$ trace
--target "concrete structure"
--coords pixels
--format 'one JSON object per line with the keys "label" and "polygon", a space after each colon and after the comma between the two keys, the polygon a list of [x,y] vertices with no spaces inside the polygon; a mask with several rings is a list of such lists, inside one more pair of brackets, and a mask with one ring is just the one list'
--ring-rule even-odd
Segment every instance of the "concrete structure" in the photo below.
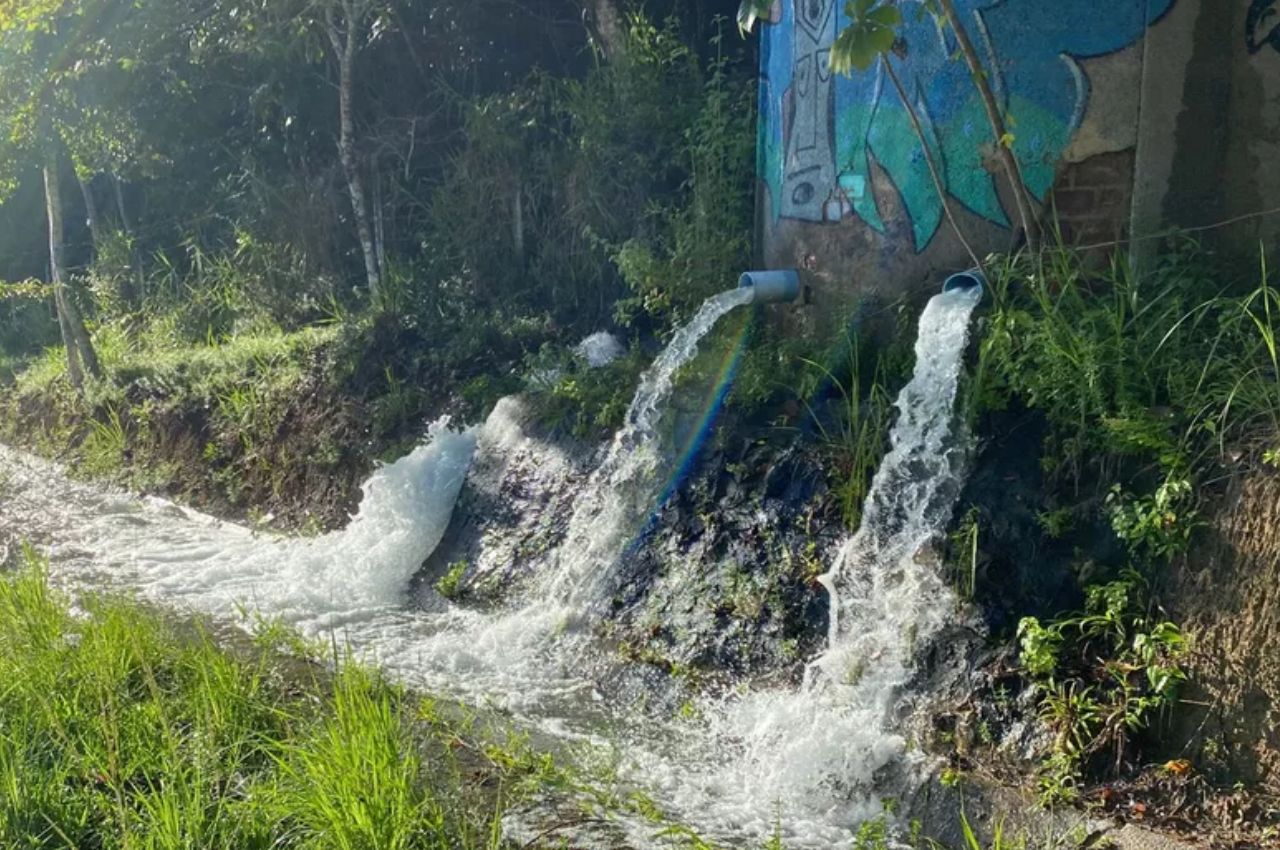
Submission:
{"label": "concrete structure", "polygon": [[[999,103],[1006,112],[1025,187],[1072,244],[1135,242],[1139,255],[1160,243],[1147,237],[1173,226],[1196,229],[1246,215],[1240,222],[1205,234],[1239,255],[1256,254],[1259,238],[1277,241],[1280,214],[1261,214],[1280,206],[1280,0],[956,0],[957,9],[982,58]],[[835,36],[848,24],[842,0],[777,0],[762,30],[759,223],[766,266],[804,268],[811,309],[797,307],[792,319],[808,325],[830,316],[844,316],[865,295],[888,297],[937,284],[946,274],[972,265],[947,220],[909,111],[879,66],[847,77],[830,73],[829,56]],[[1011,248],[1016,210],[977,89],[949,31],[938,26],[917,0],[900,0],[904,23],[891,60],[919,118],[964,235],[980,254]]]}

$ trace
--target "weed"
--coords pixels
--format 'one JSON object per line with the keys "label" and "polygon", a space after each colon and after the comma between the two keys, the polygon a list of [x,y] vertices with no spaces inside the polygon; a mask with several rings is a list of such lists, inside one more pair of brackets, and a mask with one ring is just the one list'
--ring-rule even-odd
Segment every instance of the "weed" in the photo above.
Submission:
{"label": "weed", "polygon": [[463,593],[463,584],[469,565],[465,560],[452,563],[447,571],[435,584],[436,591],[445,599],[454,600],[458,599]]}
{"label": "weed", "polygon": [[947,565],[950,582],[963,599],[973,600],[975,598],[981,535],[981,510],[975,506],[970,508],[961,519],[955,531],[949,536]]}
{"label": "weed", "polygon": [[1166,559],[1186,550],[1198,521],[1194,507],[1191,481],[1180,478],[1167,478],[1150,497],[1127,497],[1120,485],[1114,485],[1107,499],[1113,529],[1134,555],[1148,562]]}
{"label": "weed", "polygon": [[1272,286],[1263,255],[1260,285],[1241,295],[1213,281],[1211,266],[1194,243],[1185,243],[1168,254],[1156,268],[1139,277],[1121,256],[1101,275],[1086,271],[1076,255],[1062,247],[1037,262],[1014,260],[997,269],[992,291],[996,304],[981,349],[981,363],[989,372],[983,404],[989,409],[1005,407],[1011,397],[1044,414],[1051,428],[1042,463],[1052,479],[1080,481],[1086,472],[1123,488],[1111,497],[1112,522],[1140,558],[1160,560],[1186,547],[1196,524],[1194,492],[1198,482],[1233,444],[1271,443],[1280,429],[1280,354],[1277,350],[1280,292]]}
{"label": "weed", "polygon": [[423,398],[421,392],[410,387],[403,381],[397,378],[392,367],[388,366],[383,370],[387,390],[374,401],[374,420],[376,433],[398,433],[417,414],[423,409]]}
{"label": "weed", "polygon": [[[475,724],[448,722],[430,701],[419,701],[351,661],[329,657],[336,670],[320,664],[281,665],[278,648],[307,651],[310,647],[282,626],[267,624],[253,648],[232,654],[218,649],[200,624],[174,625],[121,598],[82,599],[77,615],[47,581],[44,562],[27,546],[22,571],[0,576],[0,757],[0,845],[10,848],[93,847],[105,850],[169,850],[194,846],[214,850],[267,850],[274,847],[413,850],[505,847],[499,823],[507,803],[553,789],[590,796],[601,811],[614,802],[590,782],[567,773],[520,737],[494,735],[488,743],[465,745],[480,760],[463,771],[452,757]],[[670,826],[651,803],[619,801],[633,812],[649,811],[660,828]],[[691,830],[672,826],[672,833],[697,838]]]}
{"label": "weed", "polygon": [[1136,572],[1128,571],[1118,580],[1087,589],[1084,611],[1043,624],[1035,617],[1023,618],[1018,630],[1023,668],[1040,689],[1039,714],[1055,736],[1053,751],[1040,772],[1046,799],[1065,799],[1075,786],[1073,781],[1095,756],[1110,753],[1110,770],[1118,771],[1137,734],[1147,727],[1152,717],[1174,705],[1179,685],[1186,679],[1183,666],[1188,650],[1186,639],[1175,624],[1154,617],[1148,612],[1147,585]]}
{"label": "weed", "polygon": [[855,835],[854,846],[855,850],[886,850],[890,847],[888,822],[885,815],[862,822]]}
{"label": "weed", "polygon": [[870,488],[872,478],[886,450],[889,418],[892,410],[892,400],[886,388],[886,378],[881,361],[877,359],[873,368],[865,371],[859,338],[853,336],[848,343],[848,381],[843,381],[831,370],[816,361],[805,361],[834,387],[842,403],[836,413],[834,426],[828,427],[811,407],[810,412],[834,461],[832,476],[837,499],[846,526],[855,530],[860,523],[862,507]]}
{"label": "weed", "polygon": [[604,367],[588,368],[569,352],[548,347],[529,361],[530,395],[538,421],[552,430],[569,433],[580,439],[600,439],[613,432],[623,424],[628,407],[646,362],[642,352],[635,348],[626,356]]}
{"label": "weed", "polygon": [[118,471],[124,463],[128,440],[128,436],[118,411],[114,408],[108,408],[105,422],[94,417],[88,421],[90,430],[81,446],[84,470],[91,475],[106,475]]}

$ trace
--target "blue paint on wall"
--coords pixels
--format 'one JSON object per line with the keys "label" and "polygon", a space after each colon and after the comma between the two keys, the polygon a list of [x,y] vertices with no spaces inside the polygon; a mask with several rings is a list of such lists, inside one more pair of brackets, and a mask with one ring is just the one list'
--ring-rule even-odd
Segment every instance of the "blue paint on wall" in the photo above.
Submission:
{"label": "blue paint on wall", "polygon": [[[762,49],[760,172],[771,191],[773,217],[818,221],[854,215],[880,233],[886,228],[872,190],[872,159],[879,163],[896,190],[911,221],[916,251],[924,250],[942,223],[943,209],[932,182],[922,149],[900,97],[879,68],[824,82],[819,57],[847,21],[835,0],[778,0],[773,21],[764,25]],[[1012,125],[1015,149],[1028,190],[1042,201],[1052,186],[1056,165],[1080,123],[1089,97],[1089,83],[1076,60],[1109,54],[1134,43],[1174,0],[956,0],[957,9],[984,57],[993,86]],[[916,0],[900,1],[905,51],[890,58],[919,116],[950,195],[974,213],[1000,226],[1010,225],[981,156],[992,144],[990,125],[952,33],[939,27]]]}

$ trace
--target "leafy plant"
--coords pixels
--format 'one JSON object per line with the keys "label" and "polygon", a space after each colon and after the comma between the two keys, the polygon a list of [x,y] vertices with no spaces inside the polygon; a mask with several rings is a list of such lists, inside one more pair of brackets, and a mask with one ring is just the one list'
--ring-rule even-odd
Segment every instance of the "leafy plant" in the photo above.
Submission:
{"label": "leafy plant", "polygon": [[454,600],[459,598],[463,589],[463,584],[469,565],[465,560],[452,563],[446,572],[435,584],[436,591],[445,599]]}
{"label": "leafy plant", "polygon": [[94,475],[103,475],[118,471],[123,464],[128,443],[128,436],[118,411],[114,408],[107,408],[105,421],[95,418],[89,420],[90,431],[81,446],[85,471]]}
{"label": "leafy plant", "polygon": [[980,510],[975,506],[965,513],[955,530],[950,534],[948,542],[948,561],[952,586],[956,588],[962,597],[970,600],[974,598],[976,590],[978,562],[980,552],[979,548],[982,532],[981,524],[982,519]]}
{"label": "leafy plant", "polygon": [[645,318],[663,323],[687,317],[705,298],[729,286],[751,261],[751,225],[753,210],[755,90],[722,50],[722,35],[713,36],[711,46],[715,53],[707,68],[701,98],[681,135],[676,159],[687,176],[670,200],[648,205],[641,234],[612,245],[611,256],[632,295],[617,302],[614,319],[627,326]]}
{"label": "leafy plant", "polygon": [[[1270,367],[1269,329],[1274,321],[1274,290],[1266,279],[1250,293],[1232,294],[1233,287],[1214,281],[1214,271],[1194,243],[1178,243],[1162,262],[1139,277],[1122,257],[1103,271],[1087,270],[1071,251],[1061,246],[1037,259],[1021,259],[992,267],[995,306],[981,345],[981,361],[990,370],[983,383],[981,406],[990,411],[1017,404],[1040,412],[1050,427],[1041,456],[1049,487],[1062,490],[1054,499],[1048,530],[1061,532],[1058,517],[1083,521],[1101,508],[1138,562],[1152,566],[1187,548],[1198,524],[1199,484],[1239,450],[1273,444],[1277,430],[1277,382]],[[1104,499],[1088,493],[1095,486]]]}
{"label": "leafy plant", "polygon": [[1186,550],[1197,523],[1191,482],[1183,478],[1166,478],[1151,496],[1139,498],[1126,496],[1119,485],[1114,485],[1107,501],[1111,514],[1112,526],[1118,536],[1126,542],[1134,555],[1152,560],[1167,559]]}
{"label": "leafy plant", "polygon": [[845,5],[845,14],[852,22],[840,32],[833,45],[831,59],[832,70],[837,73],[848,74],[853,70],[866,71],[892,49],[897,39],[897,28],[904,23],[899,9],[892,3],[879,0],[848,0]]}
{"label": "leafy plant", "polygon": [[621,427],[645,363],[643,352],[635,348],[625,356],[604,367],[590,368],[570,352],[548,346],[529,362],[530,395],[538,419],[544,426],[571,434],[580,439],[600,439]]}
{"label": "leafy plant", "polygon": [[1118,771],[1135,735],[1148,726],[1153,716],[1175,704],[1178,687],[1187,678],[1183,666],[1189,647],[1178,626],[1153,616],[1148,609],[1146,583],[1132,570],[1117,580],[1088,588],[1083,612],[1063,616],[1047,624],[1034,617],[1023,618],[1018,629],[1023,669],[1040,690],[1039,714],[1056,736],[1052,751],[1042,768],[1043,788],[1058,799],[1070,793],[1076,778],[1094,756],[1109,752],[1111,769]]}

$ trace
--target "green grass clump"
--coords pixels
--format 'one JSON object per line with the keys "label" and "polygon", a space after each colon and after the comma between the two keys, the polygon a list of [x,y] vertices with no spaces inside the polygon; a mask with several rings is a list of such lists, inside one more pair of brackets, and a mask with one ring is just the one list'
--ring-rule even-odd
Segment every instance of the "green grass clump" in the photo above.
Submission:
{"label": "green grass clump", "polygon": [[1115,479],[1118,467],[1152,465],[1157,474],[1147,476],[1149,493],[1163,483],[1196,479],[1234,449],[1257,459],[1275,446],[1280,430],[1280,295],[1263,256],[1259,275],[1253,281],[1226,282],[1211,257],[1191,242],[1166,255],[1154,268],[1139,273],[1121,256],[1104,272],[1088,269],[1080,256],[1064,248],[1036,261],[1019,257],[995,272],[991,326],[983,341],[978,403],[1000,408],[1013,399],[1044,414],[1052,430],[1042,461],[1050,475],[1078,479],[1100,468]]}
{"label": "green grass clump", "polygon": [[225,653],[199,628],[176,626],[121,599],[88,600],[83,617],[71,613],[66,600],[50,589],[36,557],[28,551],[25,570],[0,578],[0,783],[0,846],[18,849],[87,847],[128,850],[311,848],[382,850],[498,847],[493,826],[500,812],[493,795],[465,786],[451,754],[453,738],[404,692],[360,666],[343,663],[333,675],[313,663],[285,666],[266,644],[242,654]]}

